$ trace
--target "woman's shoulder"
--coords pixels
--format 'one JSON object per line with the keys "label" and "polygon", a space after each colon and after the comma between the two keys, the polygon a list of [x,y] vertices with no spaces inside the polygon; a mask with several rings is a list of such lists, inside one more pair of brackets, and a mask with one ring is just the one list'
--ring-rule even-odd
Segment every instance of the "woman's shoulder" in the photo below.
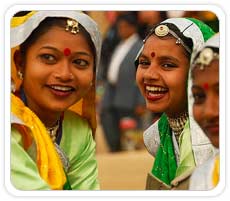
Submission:
{"label": "woman's shoulder", "polygon": [[69,110],[67,110],[66,112],[65,110],[64,117],[64,124],[72,124],[74,122],[75,124],[71,126],[77,125],[78,126],[90,127],[89,126],[88,121],[83,117],[81,116],[77,113],[73,111]]}
{"label": "woman's shoulder", "polygon": [[75,112],[68,110],[69,111],[65,111],[64,115],[63,124],[64,133],[68,133],[69,139],[71,135],[72,137],[77,138],[79,138],[83,139],[85,135],[86,139],[92,135],[92,130],[88,121],[84,118]]}

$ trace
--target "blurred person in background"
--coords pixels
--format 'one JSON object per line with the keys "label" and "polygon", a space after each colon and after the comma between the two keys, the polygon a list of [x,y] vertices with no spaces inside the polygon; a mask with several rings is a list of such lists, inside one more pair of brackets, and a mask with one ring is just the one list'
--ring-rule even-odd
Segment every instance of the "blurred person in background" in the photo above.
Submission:
{"label": "blurred person in background", "polygon": [[138,31],[141,38],[144,39],[148,31],[155,25],[159,23],[167,18],[167,12],[165,11],[138,11],[138,17],[139,31]]}
{"label": "blurred person in background", "polygon": [[[104,78],[105,86],[104,93],[101,101],[100,110],[100,119],[103,130],[111,152],[122,151],[121,142],[121,135],[120,122],[122,118],[126,117],[130,117],[136,120],[139,127],[140,115],[144,114],[145,108],[145,102],[143,98],[140,93],[135,81],[135,73],[136,69],[133,61],[134,61],[138,51],[142,45],[142,41],[138,34],[137,16],[137,12],[121,12],[118,17],[116,24],[118,40],[119,42],[113,52],[107,66],[103,66],[103,72],[101,72]],[[106,52],[109,54],[112,52]]]}
{"label": "blurred person in background", "polygon": [[205,133],[208,137],[216,149],[216,155],[210,159],[206,162],[200,166],[196,168],[191,177],[190,182],[190,190],[210,190],[214,188],[218,184],[219,180],[219,162],[220,158],[219,151],[219,48],[220,38],[219,32],[206,42],[204,46],[201,50],[197,55],[192,63],[192,66],[190,76],[190,96],[189,96],[191,104],[191,110],[193,113],[194,118]]}

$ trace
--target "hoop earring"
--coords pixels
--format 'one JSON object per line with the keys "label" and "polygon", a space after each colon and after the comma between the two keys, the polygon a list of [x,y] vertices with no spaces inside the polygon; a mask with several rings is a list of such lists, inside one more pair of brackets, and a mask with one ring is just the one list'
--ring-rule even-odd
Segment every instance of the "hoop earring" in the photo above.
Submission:
{"label": "hoop earring", "polygon": [[20,80],[23,80],[23,75],[21,71],[17,71],[19,72],[17,73]]}

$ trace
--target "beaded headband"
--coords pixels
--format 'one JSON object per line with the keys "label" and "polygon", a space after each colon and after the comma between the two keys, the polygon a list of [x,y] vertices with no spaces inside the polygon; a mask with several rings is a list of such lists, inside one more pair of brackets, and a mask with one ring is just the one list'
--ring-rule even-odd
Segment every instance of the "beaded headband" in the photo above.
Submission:
{"label": "beaded headband", "polygon": [[[181,45],[180,44],[186,49],[187,53],[188,51],[191,55],[192,51],[183,41],[180,37],[165,24],[162,24],[158,25],[155,29],[151,30],[149,34],[143,42],[145,42],[149,36],[153,34],[154,32],[156,36],[161,37],[168,36],[166,35],[170,34],[175,38],[177,39],[176,42],[177,45]],[[186,29],[192,25],[193,24],[189,25]]]}

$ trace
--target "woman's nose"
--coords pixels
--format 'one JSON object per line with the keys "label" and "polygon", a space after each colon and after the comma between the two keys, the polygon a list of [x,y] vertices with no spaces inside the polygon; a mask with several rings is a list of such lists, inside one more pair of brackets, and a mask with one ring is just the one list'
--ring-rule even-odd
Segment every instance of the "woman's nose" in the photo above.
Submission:
{"label": "woman's nose", "polygon": [[160,74],[159,73],[159,69],[156,64],[152,62],[148,69],[145,71],[145,75],[144,73],[145,78],[150,79],[159,79]]}
{"label": "woman's nose", "polygon": [[206,119],[210,119],[215,118],[219,116],[219,97],[215,97],[211,96],[213,97],[209,97],[206,101],[203,111],[203,115]]}
{"label": "woman's nose", "polygon": [[54,70],[56,70],[54,75],[56,79],[58,79],[64,81],[68,81],[73,79],[74,78],[73,74],[71,70],[71,68],[68,62],[64,62],[60,63],[58,67]]}

